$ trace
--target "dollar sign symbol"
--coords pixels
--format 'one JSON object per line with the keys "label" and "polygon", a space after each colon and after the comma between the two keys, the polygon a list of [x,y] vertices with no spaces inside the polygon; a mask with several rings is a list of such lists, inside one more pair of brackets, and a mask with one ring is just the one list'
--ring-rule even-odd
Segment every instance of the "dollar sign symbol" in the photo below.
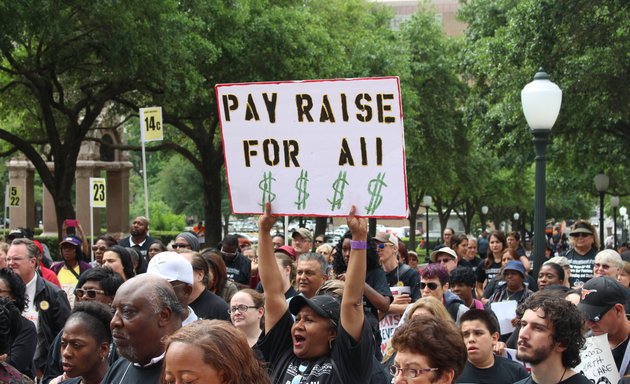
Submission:
{"label": "dollar sign symbol", "polygon": [[385,173],[379,173],[376,178],[371,180],[368,185],[368,191],[371,196],[369,206],[365,207],[367,214],[373,214],[378,208],[382,202],[383,196],[382,198],[381,191],[383,186],[388,186],[384,182]]}
{"label": "dollar sign symbol", "polygon": [[295,186],[298,192],[298,198],[295,202],[297,209],[304,209],[306,205],[306,201],[310,195],[306,190],[308,182],[308,173],[306,170],[302,170],[300,176],[296,181]]}
{"label": "dollar sign symbol", "polygon": [[272,181],[276,180],[272,175],[270,171],[268,172],[264,172],[262,180],[257,184],[262,191],[262,200],[259,205],[264,209],[265,203],[267,202],[271,202],[276,199],[276,194],[271,191]]}
{"label": "dollar sign symbol", "polygon": [[332,186],[334,193],[332,200],[328,199],[327,200],[331,205],[331,210],[340,209],[341,207],[341,203],[344,197],[344,192],[345,186],[349,184],[346,180],[346,171],[340,171],[338,177],[334,182]]}

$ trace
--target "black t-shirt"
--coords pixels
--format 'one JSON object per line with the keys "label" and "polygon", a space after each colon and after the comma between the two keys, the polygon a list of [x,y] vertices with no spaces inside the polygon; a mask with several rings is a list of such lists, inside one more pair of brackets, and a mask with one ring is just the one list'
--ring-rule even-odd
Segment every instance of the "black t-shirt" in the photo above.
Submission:
{"label": "black t-shirt", "polygon": [[486,281],[490,282],[499,272],[501,267],[501,263],[493,262],[489,266],[488,268],[485,267],[483,261],[476,270],[476,280],[478,283],[482,283]]}
{"label": "black t-shirt", "polygon": [[229,305],[220,297],[206,289],[197,299],[189,304],[199,319],[206,319],[210,320],[215,319],[230,321],[230,316],[228,313]]}
{"label": "black t-shirt", "polygon": [[412,268],[405,264],[399,264],[395,269],[385,274],[387,282],[389,287],[397,286],[399,282],[402,282],[402,285],[410,287],[410,296],[413,302],[419,299],[420,295],[419,284],[419,275],[418,271]]}
{"label": "black t-shirt", "polygon": [[[593,384],[593,382],[591,381],[583,375],[579,373],[576,374],[558,383],[559,384]],[[531,376],[527,378],[519,381],[513,384],[539,384],[533,380]]]}
{"label": "black t-shirt", "polygon": [[[291,284],[287,290],[284,295],[287,300],[299,294],[299,293]],[[262,282],[259,282],[257,285],[255,290],[260,293],[264,293],[264,287],[262,286]]]}
{"label": "black t-shirt", "polygon": [[578,281],[583,284],[593,277],[594,263],[597,250],[592,247],[587,254],[581,255],[574,249],[569,250],[566,254],[567,259],[569,260],[570,268],[570,275],[569,282],[571,287],[574,287]]}
{"label": "black t-shirt", "polygon": [[[365,282],[377,292],[384,296],[389,297],[391,303],[393,296],[389,287],[387,279],[384,272],[381,268],[375,268],[366,272],[366,277]],[[378,312],[375,306],[370,303],[364,295],[363,299],[364,311],[378,317]]]}
{"label": "black t-shirt", "polygon": [[372,333],[365,320],[359,342],[355,341],[343,328],[342,323],[338,325],[336,338],[329,355],[313,360],[301,360],[293,354],[291,330],[293,323],[293,318],[287,309],[283,316],[266,335],[262,336],[256,346],[262,353],[270,368],[273,383],[291,383],[295,377],[300,376],[304,378],[298,382],[313,384],[364,384],[369,382],[372,372],[374,345],[372,341]]}
{"label": "black t-shirt", "polygon": [[224,258],[227,270],[227,277],[232,280],[238,283],[249,286],[250,282],[251,264],[250,260],[241,254],[239,252],[232,261],[228,261]]}
{"label": "black t-shirt", "polygon": [[529,375],[524,366],[516,362],[499,356],[495,356],[495,361],[493,366],[489,368],[483,369],[475,367],[470,361],[467,361],[464,369],[461,375],[457,378],[456,383],[499,384],[511,384],[517,381],[527,378]]}
{"label": "black t-shirt", "polygon": [[121,357],[109,368],[102,382],[105,383],[128,384],[145,384],[160,383],[160,379],[162,364],[163,360],[147,367],[138,367],[126,359]]}
{"label": "black t-shirt", "polygon": [[[626,340],[620,344],[614,349],[611,351],[617,367],[617,370],[621,369],[621,364],[622,366],[624,356],[628,347],[628,343],[630,339],[630,338],[626,338]],[[622,373],[623,377],[627,371],[628,373],[628,367],[626,367],[626,372]]]}

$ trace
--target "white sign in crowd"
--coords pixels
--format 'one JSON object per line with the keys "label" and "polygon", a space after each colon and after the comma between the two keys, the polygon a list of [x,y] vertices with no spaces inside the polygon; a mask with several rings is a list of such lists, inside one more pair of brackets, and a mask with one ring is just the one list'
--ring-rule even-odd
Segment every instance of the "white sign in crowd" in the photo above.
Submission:
{"label": "white sign in crowd", "polygon": [[345,216],[353,203],[361,216],[402,218],[407,216],[407,209],[404,136],[399,79],[395,77],[378,78],[232,84],[216,85],[216,96],[222,130],[226,169],[233,212],[237,214],[254,214],[261,213],[265,202],[272,202],[274,213],[284,215]]}

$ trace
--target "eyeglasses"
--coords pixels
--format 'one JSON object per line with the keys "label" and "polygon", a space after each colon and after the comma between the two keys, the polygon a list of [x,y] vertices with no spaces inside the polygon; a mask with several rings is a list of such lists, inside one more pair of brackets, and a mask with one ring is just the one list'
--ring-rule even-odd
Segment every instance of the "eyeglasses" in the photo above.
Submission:
{"label": "eyeglasses", "polygon": [[237,311],[240,313],[244,313],[248,311],[248,310],[252,308],[257,308],[255,309],[259,308],[255,306],[250,306],[242,304],[241,305],[235,306],[230,307],[227,311],[229,315],[230,314],[234,313]]}
{"label": "eyeglasses", "polygon": [[426,287],[427,287],[432,291],[436,290],[438,288],[438,284],[433,282],[427,283],[421,282],[420,284],[420,288],[423,289]]}
{"label": "eyeglasses", "polygon": [[105,291],[101,290],[92,289],[88,289],[76,288],[74,292],[74,294],[79,298],[83,298],[86,294],[88,298],[92,299],[96,298],[97,294],[105,295]]}
{"label": "eyeglasses", "polygon": [[603,268],[601,269],[607,270],[611,267],[610,266],[605,264],[595,263],[594,265],[594,269]]}
{"label": "eyeglasses", "polygon": [[181,244],[176,243],[172,244],[172,246],[173,249],[184,248],[191,248],[191,246],[187,244]]}
{"label": "eyeglasses", "polygon": [[388,366],[389,373],[393,376],[397,376],[400,374],[409,378],[415,378],[425,373],[437,371],[440,369],[436,368],[422,368],[418,369],[408,368],[402,368],[395,365]]}
{"label": "eyeglasses", "polygon": [[570,235],[573,237],[587,237],[592,235],[592,234],[580,232],[576,233]]}
{"label": "eyeglasses", "polygon": [[102,246],[98,247],[96,246],[91,247],[92,251],[103,251],[107,250],[107,247],[106,246]]}

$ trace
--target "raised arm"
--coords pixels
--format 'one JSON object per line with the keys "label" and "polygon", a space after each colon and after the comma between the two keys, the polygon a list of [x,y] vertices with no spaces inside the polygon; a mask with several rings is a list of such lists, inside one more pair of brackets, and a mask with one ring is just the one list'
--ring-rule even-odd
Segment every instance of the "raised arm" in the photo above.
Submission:
{"label": "raised arm", "polygon": [[340,313],[341,324],[348,334],[352,336],[355,341],[359,341],[363,325],[364,319],[363,304],[362,306],[364,285],[366,273],[367,219],[355,217],[356,207],[353,206],[347,218],[347,223],[352,233],[352,242],[348,265],[345,277],[345,286],[341,304],[341,315]]}
{"label": "raised arm", "polygon": [[274,254],[274,249],[270,232],[277,219],[277,218],[271,215],[271,204],[266,202],[264,214],[260,216],[258,223],[258,269],[261,281],[265,291],[264,295],[265,299],[265,332],[268,332],[286,312],[288,306],[284,294],[282,277],[278,268]]}

